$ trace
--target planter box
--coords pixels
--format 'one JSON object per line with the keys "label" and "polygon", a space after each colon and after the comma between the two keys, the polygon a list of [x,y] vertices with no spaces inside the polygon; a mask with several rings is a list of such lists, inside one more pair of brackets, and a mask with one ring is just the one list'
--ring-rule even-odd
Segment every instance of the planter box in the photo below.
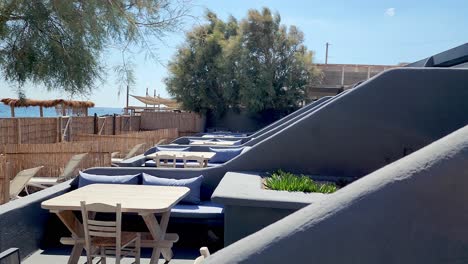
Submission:
{"label": "planter box", "polygon": [[212,195],[212,200],[217,203],[223,204],[225,208],[224,213],[224,245],[225,247],[253,233],[312,203],[322,201],[328,194],[294,192],[267,190],[262,188],[262,180],[261,173],[251,173],[228,172],[223,178]]}

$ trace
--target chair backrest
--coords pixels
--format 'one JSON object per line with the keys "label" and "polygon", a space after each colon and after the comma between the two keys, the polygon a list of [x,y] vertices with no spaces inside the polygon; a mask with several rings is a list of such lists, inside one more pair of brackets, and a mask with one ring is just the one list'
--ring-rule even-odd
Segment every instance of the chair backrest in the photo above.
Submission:
{"label": "chair backrest", "polygon": [[159,139],[158,144],[157,142],[155,146],[161,145],[167,142],[169,140],[166,138],[164,138],[160,140]]}
{"label": "chair backrest", "polygon": [[[87,205],[85,201],[81,201],[81,211],[83,220],[83,224],[85,236],[85,242],[87,249],[91,249],[91,241],[93,237],[110,238],[115,238],[116,247],[121,247],[121,204],[118,204],[115,206],[99,203],[88,204]],[[109,221],[95,220],[89,216],[99,212],[106,213],[115,213],[115,221]]]}
{"label": "chair backrest", "polygon": [[[204,158],[203,156],[189,155],[185,155],[183,156],[184,168],[203,168],[204,166]],[[191,161],[196,161],[196,164],[192,164],[188,162]]]}
{"label": "chair backrest", "polygon": [[38,167],[37,167],[20,171],[10,182],[10,199],[15,198],[16,198],[25,187],[31,178],[35,176],[40,169],[44,167],[45,166],[40,166]]}
{"label": "chair backrest", "polygon": [[176,156],[174,155],[166,155],[156,154],[154,159],[157,167],[166,167],[175,168],[176,166]]}
{"label": "chair backrest", "polygon": [[136,155],[136,154],[139,150],[140,149],[146,144],[144,143],[140,143],[142,144],[138,144],[133,147],[127,154],[124,158],[124,159],[128,159]]}
{"label": "chair backrest", "polygon": [[62,174],[58,177],[57,182],[62,182],[70,179],[76,175],[76,171],[83,160],[88,154],[89,153],[80,153],[82,154],[77,154],[71,157],[71,158],[66,165]]}
{"label": "chair backrest", "polygon": [[209,257],[210,255],[210,253],[207,247],[202,247],[201,249],[200,247],[200,252],[201,256],[199,256],[196,260],[195,258],[194,264],[200,264],[204,262],[205,258]]}

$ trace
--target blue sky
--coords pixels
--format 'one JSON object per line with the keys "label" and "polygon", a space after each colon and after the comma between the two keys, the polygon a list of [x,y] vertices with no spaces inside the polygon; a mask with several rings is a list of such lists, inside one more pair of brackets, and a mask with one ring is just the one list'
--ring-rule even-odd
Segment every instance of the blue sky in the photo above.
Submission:
{"label": "blue sky", "polygon": [[[326,41],[331,43],[329,51],[329,63],[358,64],[392,64],[415,61],[464,43],[468,41],[468,1],[464,0],[357,0],[340,1],[336,0],[319,1],[313,0],[271,0],[267,1],[255,0],[193,0],[192,15],[200,18],[186,21],[185,27],[188,31],[192,26],[203,22],[203,15],[207,8],[217,13],[219,17],[225,19],[231,14],[239,19],[244,17],[249,9],[259,9],[267,7],[281,15],[283,24],[298,26],[304,33],[306,46],[315,52],[315,62],[324,63]],[[152,95],[155,90],[163,97],[168,97],[163,80],[167,75],[166,65],[184,39],[184,31],[169,36],[155,52],[159,57],[159,62],[145,60],[144,56],[138,56],[135,62],[137,83],[132,93],[143,95],[148,86]],[[107,80],[89,97],[77,97],[72,99],[88,99],[94,101],[98,106],[115,107],[123,107],[125,103],[125,95],[117,96],[117,89],[112,70],[109,70]],[[67,95],[56,92],[48,92],[45,88],[29,85],[25,87],[27,97],[39,99],[67,98]],[[1,97],[16,97],[14,90],[7,84],[0,81],[2,93]],[[104,55],[104,59],[109,68],[118,60],[119,53],[109,52]],[[131,105],[139,104],[134,100],[130,100]]]}

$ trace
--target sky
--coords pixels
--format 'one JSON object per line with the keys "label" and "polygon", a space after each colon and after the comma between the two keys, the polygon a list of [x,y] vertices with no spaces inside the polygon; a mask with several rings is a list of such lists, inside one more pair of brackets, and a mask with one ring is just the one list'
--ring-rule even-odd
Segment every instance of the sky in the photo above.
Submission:
{"label": "sky", "polygon": [[[144,95],[148,87],[151,95],[155,92],[162,97],[169,97],[164,84],[164,78],[168,75],[166,66],[184,40],[185,33],[194,26],[204,22],[203,15],[208,8],[224,20],[231,14],[239,20],[245,17],[249,9],[259,9],[267,7],[281,15],[283,25],[295,25],[304,32],[306,46],[315,53],[314,62],[325,63],[325,44],[330,42],[328,63],[351,64],[371,64],[392,65],[404,62],[413,62],[462,44],[468,41],[468,1],[464,0],[329,0],[238,0],[234,1],[224,0],[192,0],[193,7],[191,13],[195,18],[186,19],[183,31],[168,35],[164,42],[159,43],[155,52],[159,61],[145,59],[143,55],[137,56],[135,62],[136,85],[130,93],[138,95]],[[125,107],[124,90],[118,97],[118,88],[113,71],[109,69],[105,82],[100,85],[91,95],[71,98],[77,100],[90,100],[102,107]],[[55,91],[49,92],[44,87],[27,84],[24,88],[28,98],[41,99],[70,98],[65,94]],[[120,53],[110,51],[104,54],[103,61],[110,68],[120,59]],[[16,93],[10,84],[0,80],[1,97],[16,97]],[[130,105],[141,105],[134,99],[130,99]]]}

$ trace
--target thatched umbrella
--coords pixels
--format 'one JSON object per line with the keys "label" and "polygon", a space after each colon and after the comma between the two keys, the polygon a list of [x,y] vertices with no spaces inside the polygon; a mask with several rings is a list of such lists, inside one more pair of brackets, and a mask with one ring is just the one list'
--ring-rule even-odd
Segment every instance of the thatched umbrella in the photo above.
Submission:
{"label": "thatched umbrella", "polygon": [[23,107],[40,106],[40,116],[43,117],[43,107],[47,108],[54,107],[61,110],[62,115],[66,115],[66,110],[69,109],[75,112],[82,112],[87,116],[87,111],[89,107],[94,107],[95,103],[88,101],[73,101],[61,99],[49,100],[43,100],[21,99],[5,98],[0,100],[0,102],[4,103],[5,105],[9,105],[11,109],[11,116],[15,118],[15,107]]}

